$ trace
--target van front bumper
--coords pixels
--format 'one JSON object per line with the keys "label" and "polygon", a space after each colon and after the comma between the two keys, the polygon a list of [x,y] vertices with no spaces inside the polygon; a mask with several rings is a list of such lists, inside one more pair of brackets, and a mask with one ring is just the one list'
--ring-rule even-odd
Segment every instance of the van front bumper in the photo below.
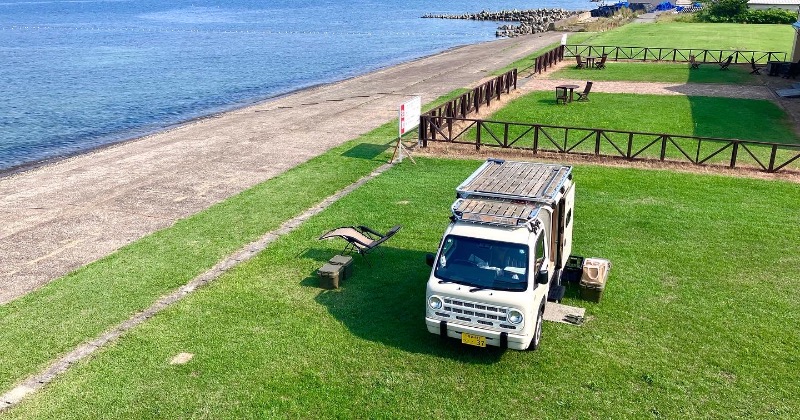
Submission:
{"label": "van front bumper", "polygon": [[487,345],[518,350],[523,350],[527,349],[533,337],[531,337],[477,328],[470,326],[457,324],[432,318],[426,317],[426,323],[428,331],[433,334],[441,335],[445,335],[450,338],[462,339],[462,333],[466,333],[475,335],[485,337]]}

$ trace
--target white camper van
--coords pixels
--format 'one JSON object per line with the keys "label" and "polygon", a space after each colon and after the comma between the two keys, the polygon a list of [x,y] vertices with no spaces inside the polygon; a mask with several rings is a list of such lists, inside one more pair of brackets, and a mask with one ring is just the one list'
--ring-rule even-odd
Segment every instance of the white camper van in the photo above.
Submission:
{"label": "white camper van", "polygon": [[559,301],[563,296],[564,288],[560,283],[561,272],[571,252],[575,189],[570,166],[489,159],[456,188],[456,200],[452,206],[451,222],[445,231],[437,255],[429,254],[428,262],[433,268],[427,285],[426,325],[431,333],[458,339],[465,344],[483,347],[489,345],[520,350],[539,348],[544,310],[547,300]]}

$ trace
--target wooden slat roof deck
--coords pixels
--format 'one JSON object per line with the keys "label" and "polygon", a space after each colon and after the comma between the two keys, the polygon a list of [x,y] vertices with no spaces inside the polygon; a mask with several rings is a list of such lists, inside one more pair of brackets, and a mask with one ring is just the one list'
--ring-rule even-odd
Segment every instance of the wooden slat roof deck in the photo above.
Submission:
{"label": "wooden slat roof deck", "polygon": [[500,198],[516,199],[536,201],[551,200],[556,196],[560,187],[571,172],[571,167],[562,165],[536,164],[525,162],[505,162],[501,164],[492,164],[485,166],[482,172],[473,177],[468,184],[462,186],[457,192],[461,193],[492,196]]}

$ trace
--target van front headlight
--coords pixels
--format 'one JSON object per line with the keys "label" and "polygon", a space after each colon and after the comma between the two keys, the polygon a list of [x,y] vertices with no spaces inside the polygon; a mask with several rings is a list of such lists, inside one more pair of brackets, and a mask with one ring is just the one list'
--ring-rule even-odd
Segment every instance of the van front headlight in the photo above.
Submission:
{"label": "van front headlight", "polygon": [[515,309],[510,309],[507,315],[507,320],[511,323],[516,325],[522,323],[524,319],[523,314],[519,311]]}
{"label": "van front headlight", "polygon": [[434,310],[438,310],[442,308],[443,304],[443,303],[442,299],[437,296],[432,296],[428,298],[428,304],[430,308]]}

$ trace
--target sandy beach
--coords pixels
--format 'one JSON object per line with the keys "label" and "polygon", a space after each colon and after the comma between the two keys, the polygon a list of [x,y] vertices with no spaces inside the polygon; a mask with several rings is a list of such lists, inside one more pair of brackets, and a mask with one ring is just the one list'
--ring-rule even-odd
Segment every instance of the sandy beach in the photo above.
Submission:
{"label": "sandy beach", "polygon": [[559,40],[562,34],[552,32],[465,46],[335,83],[319,86],[234,111],[196,120],[165,131],[49,164],[35,167],[0,179],[0,304],[6,303],[148,234],[168,226],[248,188],[273,177],[333,147],[367,132],[396,117],[397,107],[407,97],[421,95],[423,104],[457,88],[474,86],[495,70]]}

